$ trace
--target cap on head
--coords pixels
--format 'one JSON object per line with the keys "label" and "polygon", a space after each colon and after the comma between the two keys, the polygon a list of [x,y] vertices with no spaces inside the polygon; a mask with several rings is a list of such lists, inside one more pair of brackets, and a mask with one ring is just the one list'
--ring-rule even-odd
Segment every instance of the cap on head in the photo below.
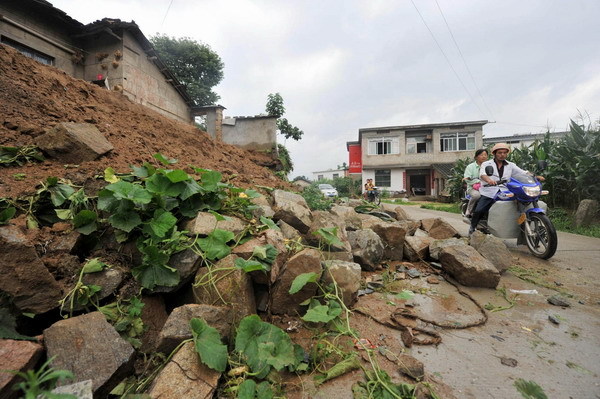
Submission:
{"label": "cap on head", "polygon": [[495,154],[496,151],[500,149],[506,149],[509,154],[511,150],[507,143],[496,143],[492,149],[492,154]]}

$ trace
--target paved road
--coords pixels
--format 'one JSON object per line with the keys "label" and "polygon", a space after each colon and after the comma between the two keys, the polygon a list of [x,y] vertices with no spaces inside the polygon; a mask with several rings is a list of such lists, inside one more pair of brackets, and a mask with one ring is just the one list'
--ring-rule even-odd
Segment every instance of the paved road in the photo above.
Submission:
{"label": "paved road", "polygon": [[[559,244],[555,256],[547,261],[532,257],[525,246],[516,247],[516,240],[506,241],[514,257],[514,264],[540,274],[551,289],[554,284],[572,295],[570,308],[562,308],[547,304],[547,298],[557,293],[553,290],[526,282],[507,271],[501,278],[499,287],[520,290],[537,290],[535,295],[518,295],[514,308],[489,314],[489,321],[481,327],[453,331],[442,330],[443,342],[437,347],[419,347],[411,353],[424,362],[427,372],[436,374],[444,382],[453,387],[458,397],[471,399],[520,398],[512,383],[518,378],[534,381],[541,385],[549,398],[600,398],[600,284],[597,279],[600,268],[600,239],[558,232]],[[413,220],[440,216],[454,227],[465,236],[469,230],[460,215],[423,209],[413,206],[401,206]],[[507,305],[492,289],[465,288],[481,304]],[[519,363],[513,368],[500,363],[502,357],[514,358]],[[560,325],[553,324],[547,318],[551,315],[560,318]]]}

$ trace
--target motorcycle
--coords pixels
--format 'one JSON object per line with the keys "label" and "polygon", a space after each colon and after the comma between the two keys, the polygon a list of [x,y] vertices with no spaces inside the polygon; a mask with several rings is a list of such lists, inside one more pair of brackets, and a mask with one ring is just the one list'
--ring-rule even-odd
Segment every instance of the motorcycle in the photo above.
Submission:
{"label": "motorcycle", "polygon": [[375,204],[376,205],[380,205],[381,201],[380,193],[377,187],[373,187],[373,190],[369,191],[366,192],[367,201]]}
{"label": "motorcycle", "polygon": [[[507,239],[517,238],[517,245],[525,244],[534,256],[544,259],[549,259],[555,254],[558,242],[556,230],[546,213],[547,204],[539,199],[543,195],[548,195],[548,190],[542,190],[541,184],[533,175],[516,175],[507,180],[503,179],[498,182],[499,190],[494,199],[495,201],[488,213],[478,224],[477,229],[500,238]],[[461,203],[461,212],[465,223],[470,224],[471,220],[465,216],[465,214],[470,196],[466,194]],[[493,167],[486,166],[486,175],[493,176]],[[541,163],[539,168],[543,169],[545,165]]]}

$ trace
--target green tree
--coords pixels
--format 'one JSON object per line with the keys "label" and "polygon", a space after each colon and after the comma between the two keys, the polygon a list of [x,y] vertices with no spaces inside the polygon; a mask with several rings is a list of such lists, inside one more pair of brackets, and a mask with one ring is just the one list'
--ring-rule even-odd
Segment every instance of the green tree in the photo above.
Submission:
{"label": "green tree", "polygon": [[278,150],[278,157],[281,162],[282,166],[282,170],[286,177],[292,170],[293,172],[293,165],[289,151],[285,146],[281,144],[277,144]]}
{"label": "green tree", "polygon": [[285,109],[282,96],[278,93],[270,93],[268,96],[268,100],[266,106],[266,110],[267,114],[278,118],[277,122],[277,126],[280,132],[286,139],[290,138],[297,141],[300,140],[304,132],[297,127],[290,124],[288,120],[282,117],[285,113]]}
{"label": "green tree", "polygon": [[209,45],[198,42],[190,38],[176,38],[161,34],[149,38],[159,56],[174,75],[185,87],[192,100],[198,105],[207,105],[214,104],[221,98],[211,89],[222,81],[224,64],[218,54],[211,49]]}

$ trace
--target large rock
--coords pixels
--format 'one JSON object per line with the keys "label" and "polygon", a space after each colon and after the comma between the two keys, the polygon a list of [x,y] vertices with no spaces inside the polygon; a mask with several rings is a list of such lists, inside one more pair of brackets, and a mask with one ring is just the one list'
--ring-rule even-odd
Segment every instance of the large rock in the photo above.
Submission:
{"label": "large rock", "polygon": [[330,211],[333,215],[339,218],[344,221],[347,230],[357,230],[362,229],[362,222],[358,214],[353,207],[347,206],[333,205]]}
{"label": "large rock", "polygon": [[353,258],[356,263],[360,264],[363,269],[369,271],[373,271],[378,268],[383,257],[384,251],[384,246],[380,237],[372,229],[363,229],[365,230],[349,231],[348,234],[348,239],[351,245]]}
{"label": "large rock", "polygon": [[354,260],[353,256],[351,252],[337,252],[321,251],[321,255],[323,260],[325,261],[332,260],[340,260],[348,262],[354,262]]}
{"label": "large rock", "polygon": [[580,202],[577,210],[575,216],[575,227],[585,226],[589,225],[597,219],[598,215],[598,200],[585,199]]}
{"label": "large rock", "polygon": [[160,333],[157,348],[157,352],[169,353],[184,340],[192,338],[190,326],[190,320],[193,318],[199,318],[204,320],[210,326],[216,328],[219,332],[224,342],[228,342],[232,329],[232,315],[230,309],[225,306],[216,306],[201,304],[188,304],[174,309],[169,316]]}
{"label": "large rock", "polygon": [[229,255],[210,268],[206,267],[200,268],[196,276],[195,283],[201,282],[201,285],[193,287],[194,302],[201,304],[205,304],[217,306],[227,306],[231,308],[232,320],[234,324],[246,316],[252,314],[256,313],[256,305],[253,287],[251,277],[245,272],[235,267],[236,255]]}
{"label": "large rock", "polygon": [[202,260],[199,254],[190,249],[186,249],[171,256],[167,265],[175,269],[179,272],[180,279],[178,284],[174,286],[156,286],[153,291],[159,293],[167,293],[176,291],[191,281],[200,266]]}
{"label": "large rock", "polygon": [[212,398],[217,387],[218,381],[222,374],[209,368],[200,362],[193,342],[189,342],[180,348],[170,361],[158,375],[152,384],[148,392],[149,396],[154,399],[205,399]]}
{"label": "large rock", "polygon": [[404,220],[412,220],[401,206],[395,205],[397,204],[382,203],[381,206],[384,211],[385,211],[397,220],[401,221]]}
{"label": "large rock", "polygon": [[0,397],[8,399],[16,398],[19,394],[11,388],[20,379],[15,375],[4,371],[6,370],[14,370],[24,372],[28,370],[33,369],[43,353],[43,349],[42,345],[28,341],[22,341],[7,339],[0,339],[0,370],[4,372],[0,372]]}
{"label": "large rock", "polygon": [[490,288],[494,288],[498,285],[500,278],[500,274],[494,265],[486,259],[471,246],[451,246],[442,249],[440,256],[440,260],[443,269],[453,276],[458,282],[466,286]]}
{"label": "large rock", "polygon": [[0,230],[0,283],[0,290],[8,294],[17,308],[22,312],[28,312],[36,314],[44,313],[58,306],[58,301],[63,297],[61,288],[39,258],[34,248],[16,226],[2,226]]}
{"label": "large rock", "polygon": [[82,280],[85,285],[96,285],[101,287],[101,289],[97,294],[98,301],[106,298],[114,293],[124,280],[124,273],[120,269],[112,267],[98,272],[84,274]]}
{"label": "large rock", "polygon": [[273,219],[282,220],[292,226],[303,234],[307,233],[310,227],[312,220],[311,212],[304,198],[297,194],[281,190],[274,190],[273,195],[275,215]]}
{"label": "large rock", "polygon": [[44,339],[48,357],[54,357],[53,368],[68,370],[73,373],[75,382],[91,379],[93,383],[94,396],[99,397],[107,397],[109,392],[126,376],[131,372],[134,356],[134,350],[130,343],[123,339],[112,326],[106,320],[102,313],[94,312],[65,320],[59,321],[44,331]]}
{"label": "large rock", "polygon": [[52,393],[57,394],[65,394],[74,395],[75,398],[80,399],[93,399],[93,380],[86,380],[71,384],[57,387],[52,390]]}
{"label": "large rock", "polygon": [[409,236],[414,235],[415,231],[420,228],[421,224],[421,222],[420,221],[410,220],[402,220],[395,223],[396,224],[402,227],[406,230],[406,235]]}
{"label": "large rock", "polygon": [[429,246],[434,239],[430,237],[407,236],[404,241],[404,256],[409,260],[413,262],[427,259],[429,252]]}
{"label": "large rock", "polygon": [[232,232],[236,235],[242,232],[246,227],[246,223],[242,220],[235,217],[229,216],[224,220],[217,221],[217,218],[211,213],[205,212],[201,212],[193,219],[188,221],[183,224],[183,229],[188,231],[192,234],[197,234],[205,236],[209,234],[216,229],[226,230]]}
{"label": "large rock", "polygon": [[94,125],[85,123],[64,122],[57,125],[45,134],[39,136],[35,139],[35,143],[39,148],[50,156],[56,158],[65,163],[80,164],[78,163],[94,160],[113,149],[112,145]]}
{"label": "large rock", "polygon": [[423,219],[421,222],[423,230],[427,231],[430,237],[437,239],[445,239],[455,237],[459,237],[457,230],[444,220],[440,218],[431,218],[429,219]]}
{"label": "large rock", "polygon": [[149,353],[154,351],[157,345],[160,333],[169,315],[167,313],[163,296],[156,296],[143,296],[141,300],[144,304],[141,315],[142,320],[147,329],[140,338],[142,344],[139,350],[144,353]]}
{"label": "large rock", "polygon": [[301,235],[299,231],[282,220],[277,221],[277,225],[280,229],[285,239],[294,241],[301,240],[302,240]]}
{"label": "large rock", "polygon": [[361,229],[367,229],[371,228],[372,225],[377,224],[383,222],[383,220],[375,216],[367,214],[357,213],[359,220],[360,218],[361,224]]}
{"label": "large rock", "polygon": [[378,223],[369,223],[369,228],[375,232],[381,239],[384,245],[384,251],[383,258],[389,260],[402,260],[404,243],[407,231],[405,227],[398,222],[384,222],[380,220]]}
{"label": "large rock", "polygon": [[322,283],[326,286],[330,284],[334,281],[337,285],[345,305],[349,308],[356,301],[358,291],[360,287],[361,279],[361,268],[359,264],[352,262],[348,262],[337,260],[325,261],[325,267],[322,279]]}
{"label": "large rock", "polygon": [[269,218],[272,218],[275,214],[272,208],[270,203],[265,196],[261,195],[258,197],[250,199],[252,203],[258,207],[252,211],[253,216],[258,219],[262,216]]}
{"label": "large rock", "polygon": [[258,284],[269,285],[275,282],[280,272],[288,257],[287,250],[282,232],[273,229],[269,229],[254,237],[245,243],[234,248],[232,253],[247,260],[253,256],[254,249],[257,247],[263,247],[270,244],[276,249],[278,253],[268,272],[258,270],[250,272],[253,281]]}
{"label": "large rock", "polygon": [[467,240],[463,238],[459,239],[454,237],[452,238],[439,240],[439,239],[434,240],[430,243],[429,248],[429,257],[434,260],[439,260],[439,255],[442,249],[449,246],[460,245],[468,245]]}
{"label": "large rock", "polygon": [[470,245],[476,249],[479,253],[493,264],[501,274],[511,266],[513,258],[511,253],[506,246],[503,240],[494,236],[483,233],[479,231],[475,231],[470,237]]}
{"label": "large rock", "polygon": [[322,269],[319,251],[312,249],[306,249],[291,257],[286,263],[278,281],[273,286],[271,291],[270,306],[271,312],[275,314],[285,314],[294,315],[302,310],[300,304],[315,295],[318,286],[314,283],[308,283],[298,292],[292,295],[288,293],[295,278],[300,274],[314,272],[317,276],[317,282],[322,274]]}
{"label": "large rock", "polygon": [[[322,211],[314,211],[311,225],[309,231],[306,235],[305,238],[308,243],[314,246],[318,246],[331,252],[351,252],[351,247],[348,238],[344,221],[340,218],[328,212]],[[323,228],[337,228],[337,237],[340,241],[339,243],[329,244],[318,235],[314,233]]]}

